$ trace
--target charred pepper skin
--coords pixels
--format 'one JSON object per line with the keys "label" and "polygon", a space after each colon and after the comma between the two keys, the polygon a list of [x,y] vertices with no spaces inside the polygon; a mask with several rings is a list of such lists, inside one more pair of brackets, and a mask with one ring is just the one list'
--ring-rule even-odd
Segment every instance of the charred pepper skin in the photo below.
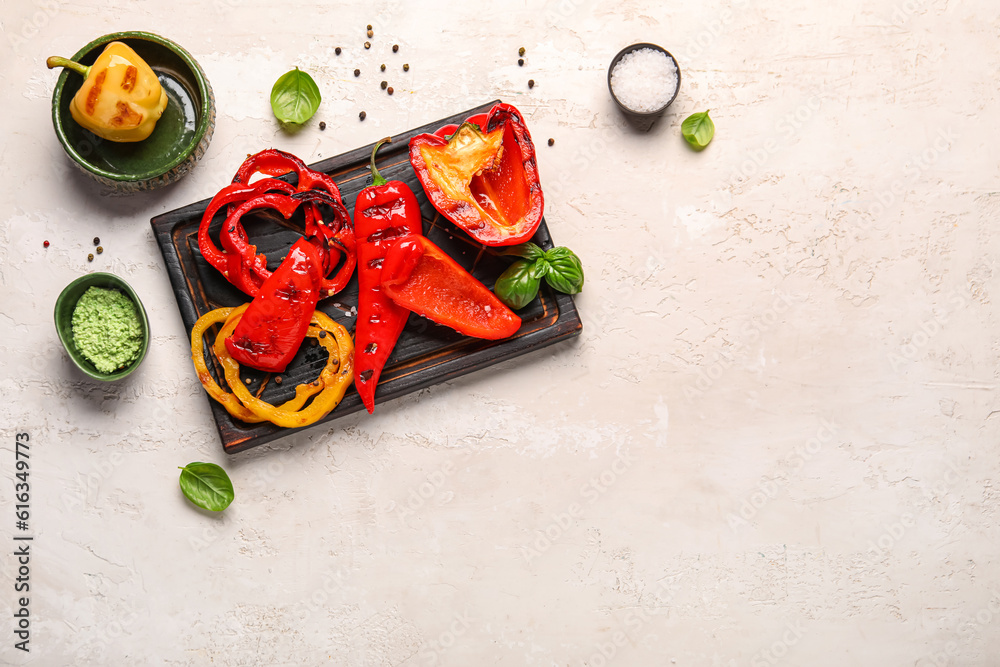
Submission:
{"label": "charred pepper skin", "polygon": [[168,103],[168,98],[155,73],[128,45],[116,41],[108,44],[92,65],[88,67],[64,58],[50,57],[46,63],[48,68],[67,67],[85,76],[85,81],[69,104],[71,116],[78,124],[102,138],[116,142],[136,142],[144,140],[150,136]]}
{"label": "charred pepper skin", "polygon": [[359,290],[357,321],[355,333],[355,386],[368,412],[374,411],[374,394],[382,371],[406,323],[410,311],[397,305],[383,293],[381,286],[382,263],[388,250],[401,238],[422,234],[422,220],[418,203],[414,194],[406,184],[400,181],[388,181],[379,174],[375,165],[375,155],[379,147],[391,140],[387,138],[377,143],[372,152],[371,165],[373,184],[359,193],[355,206],[354,232],[357,245],[357,261]]}
{"label": "charred pepper skin", "polygon": [[488,246],[506,246],[525,242],[533,236],[542,219],[544,203],[534,146],[523,118],[516,107],[499,102],[488,113],[472,116],[459,126],[448,125],[431,134],[416,135],[409,143],[410,162],[430,201],[438,211],[478,241]]}

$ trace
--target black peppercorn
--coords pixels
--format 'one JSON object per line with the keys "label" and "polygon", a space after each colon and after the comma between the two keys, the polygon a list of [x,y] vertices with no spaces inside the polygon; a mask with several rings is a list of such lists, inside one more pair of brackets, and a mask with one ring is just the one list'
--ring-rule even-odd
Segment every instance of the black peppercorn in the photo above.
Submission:
{"label": "black peppercorn", "polygon": [[398,52],[399,48],[399,46],[398,44],[394,44],[392,48],[392,50],[394,53]]}
{"label": "black peppercorn", "polygon": [[335,53],[336,55],[340,55],[342,51],[341,46],[340,48],[339,46],[335,48]]}
{"label": "black peppercorn", "polygon": [[380,66],[380,70],[384,72],[386,70],[386,66],[385,64],[381,64]]}
{"label": "black peppercorn", "polygon": [[517,62],[519,66],[523,66],[524,64],[524,60],[519,58]]}
{"label": "black peppercorn", "polygon": [[98,237],[94,237],[93,242],[94,245],[96,246],[100,244],[100,238]]}
{"label": "black peppercorn", "polygon": [[103,247],[101,246],[97,246],[96,251],[99,254],[103,253]]}
{"label": "black peppercorn", "polygon": [[381,87],[381,89],[385,90],[386,89],[388,85],[387,81],[385,81],[383,80],[380,85]]}
{"label": "black peppercorn", "polygon": [[366,117],[366,113],[365,111],[361,111],[359,114],[359,119],[362,121],[364,121]]}
{"label": "black peppercorn", "polygon": [[549,138],[547,143],[548,143],[549,146],[553,146],[555,142],[553,138]]}
{"label": "black peppercorn", "polygon": [[403,67],[403,71],[407,71],[409,70],[409,66],[408,64],[404,64]]}
{"label": "black peppercorn", "polygon": [[319,124],[319,128],[321,131],[326,129],[326,125],[325,121],[321,121]]}
{"label": "black peppercorn", "polygon": [[535,84],[534,80],[533,79],[529,79],[528,84],[529,89],[533,88]]}
{"label": "black peppercorn", "polygon": [[354,76],[356,77],[360,76],[360,71],[359,69],[355,69],[354,72]]}

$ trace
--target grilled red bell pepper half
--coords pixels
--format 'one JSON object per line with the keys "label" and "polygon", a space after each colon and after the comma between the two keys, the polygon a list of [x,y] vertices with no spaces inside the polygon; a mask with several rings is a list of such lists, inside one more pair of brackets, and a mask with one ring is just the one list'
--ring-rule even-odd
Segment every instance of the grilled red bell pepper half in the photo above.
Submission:
{"label": "grilled red bell pepper half", "polygon": [[294,244],[286,258],[271,276],[262,285],[258,294],[249,305],[231,336],[224,341],[228,351],[239,363],[270,372],[283,372],[298,350],[306,334],[320,295],[320,286],[323,268],[319,252],[313,244],[303,237]]}
{"label": "grilled red bell pepper half", "polygon": [[486,339],[499,339],[511,336],[520,328],[521,320],[485,286],[433,243],[424,237],[410,236],[401,239],[389,249],[382,265],[381,281],[384,293],[398,305],[424,316],[437,323],[450,327],[464,335]]}
{"label": "grilled red bell pepper half", "polygon": [[359,193],[355,206],[354,231],[357,247],[358,284],[359,288],[357,322],[355,333],[355,385],[368,412],[372,414],[374,407],[374,394],[381,372],[405,325],[409,312],[386,297],[380,287],[383,260],[388,249],[402,237],[422,234],[422,225],[419,205],[413,193],[406,184],[400,181],[388,181],[380,175],[375,165],[375,155],[379,147],[391,139],[386,139],[377,143],[373,149],[370,168],[374,183]]}
{"label": "grilled red bell pepper half", "polygon": [[528,241],[537,230],[543,215],[543,196],[539,178],[534,146],[521,114],[510,104],[498,103],[488,113],[474,116],[459,126],[445,126],[433,134],[420,134],[409,142],[410,161],[430,201],[439,212],[480,242],[489,246],[506,246]]}

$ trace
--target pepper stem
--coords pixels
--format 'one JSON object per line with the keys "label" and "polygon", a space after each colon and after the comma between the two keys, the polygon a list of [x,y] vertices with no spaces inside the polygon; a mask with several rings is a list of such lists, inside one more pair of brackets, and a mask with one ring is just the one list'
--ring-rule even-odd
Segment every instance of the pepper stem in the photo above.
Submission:
{"label": "pepper stem", "polygon": [[63,57],[54,56],[48,58],[46,61],[47,68],[52,69],[58,67],[64,67],[72,70],[80,74],[86,78],[89,74],[91,67],[87,66],[81,64]]}
{"label": "pepper stem", "polygon": [[372,151],[370,165],[370,169],[373,179],[372,186],[381,186],[388,182],[377,170],[375,162],[375,157],[378,150],[384,143],[391,143],[391,137],[387,137],[377,142]]}

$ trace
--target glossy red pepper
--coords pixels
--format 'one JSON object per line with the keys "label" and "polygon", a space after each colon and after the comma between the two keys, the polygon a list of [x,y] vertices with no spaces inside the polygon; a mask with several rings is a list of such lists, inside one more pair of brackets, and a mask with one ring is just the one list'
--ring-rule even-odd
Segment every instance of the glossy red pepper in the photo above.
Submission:
{"label": "glossy red pepper", "polygon": [[532,237],[541,222],[544,204],[533,143],[523,119],[515,107],[499,102],[488,113],[475,115],[459,126],[448,125],[431,134],[420,134],[409,142],[410,161],[430,201],[440,213],[486,246],[505,246],[524,242]]}
{"label": "glossy red pepper", "polygon": [[381,372],[405,325],[409,312],[384,296],[380,285],[383,259],[387,251],[400,237],[422,234],[422,223],[419,205],[412,191],[402,181],[388,181],[380,175],[375,165],[375,155],[379,147],[391,139],[386,139],[377,143],[372,152],[371,169],[373,184],[359,193],[355,206],[354,231],[357,243],[359,288],[357,322],[355,333],[355,385],[368,412],[372,414],[374,407],[374,394]]}
{"label": "glossy red pepper", "polygon": [[403,237],[388,251],[382,264],[381,280],[384,293],[398,305],[451,328],[464,335],[487,339],[500,339],[514,335],[520,327],[522,320],[505,305],[484,285],[425,237]]}
{"label": "glossy red pepper", "polygon": [[270,372],[283,372],[298,350],[306,334],[320,295],[323,263],[317,248],[309,240],[302,238],[293,245],[286,258],[277,269],[263,284],[230,337],[225,339],[225,346],[234,359],[251,367]]}

